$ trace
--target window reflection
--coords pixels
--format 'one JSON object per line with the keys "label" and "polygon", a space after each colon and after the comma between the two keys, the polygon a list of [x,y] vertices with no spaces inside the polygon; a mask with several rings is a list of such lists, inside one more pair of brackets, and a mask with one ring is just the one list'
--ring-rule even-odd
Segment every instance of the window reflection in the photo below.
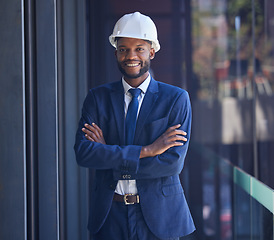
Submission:
{"label": "window reflection", "polygon": [[[242,169],[251,175],[256,177],[269,186],[274,188],[274,177],[272,173],[274,154],[274,14],[274,2],[269,0],[257,0],[253,1],[245,0],[192,0],[192,42],[193,80],[197,89],[192,94],[196,96],[193,100],[193,134],[192,141],[215,153],[218,158]],[[203,168],[203,207],[204,231],[208,239],[250,239],[251,235],[257,239],[273,239],[273,215],[258,204],[250,205],[250,196],[238,189],[235,191],[233,183],[221,173],[222,167],[211,159],[204,158],[205,154],[202,154]],[[272,234],[265,234],[265,228],[272,230]],[[272,215],[272,221],[266,223],[264,219],[268,219]],[[254,226],[255,221],[263,224]],[[209,166],[213,166],[214,172]]]}

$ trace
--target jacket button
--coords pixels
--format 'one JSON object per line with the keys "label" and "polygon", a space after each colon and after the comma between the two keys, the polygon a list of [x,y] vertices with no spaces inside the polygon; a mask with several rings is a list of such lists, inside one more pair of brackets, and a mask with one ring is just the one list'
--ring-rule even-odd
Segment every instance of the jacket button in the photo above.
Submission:
{"label": "jacket button", "polygon": [[131,177],[131,175],[122,175],[122,178],[125,179],[130,179]]}

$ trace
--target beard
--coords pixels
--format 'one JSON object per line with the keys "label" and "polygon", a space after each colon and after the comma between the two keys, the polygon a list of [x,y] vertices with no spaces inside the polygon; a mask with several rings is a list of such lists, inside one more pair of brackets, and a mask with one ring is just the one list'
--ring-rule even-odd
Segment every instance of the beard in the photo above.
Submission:
{"label": "beard", "polygon": [[135,79],[140,77],[148,71],[150,67],[150,59],[147,60],[143,62],[141,62],[141,68],[139,72],[140,73],[135,74],[131,74],[127,73],[123,67],[122,66],[126,62],[118,62],[117,60],[118,67],[120,71],[126,78]]}

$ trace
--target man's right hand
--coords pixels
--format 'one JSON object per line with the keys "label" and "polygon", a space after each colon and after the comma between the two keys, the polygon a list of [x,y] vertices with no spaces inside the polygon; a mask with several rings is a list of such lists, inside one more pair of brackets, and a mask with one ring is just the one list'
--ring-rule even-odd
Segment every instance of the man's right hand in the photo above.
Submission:
{"label": "man's right hand", "polygon": [[140,154],[140,158],[151,157],[162,154],[163,153],[170,148],[176,146],[181,146],[188,140],[185,136],[188,134],[182,130],[178,129],[178,128],[182,125],[178,124],[167,129],[165,133],[164,133],[157,139],[151,144],[143,147]]}

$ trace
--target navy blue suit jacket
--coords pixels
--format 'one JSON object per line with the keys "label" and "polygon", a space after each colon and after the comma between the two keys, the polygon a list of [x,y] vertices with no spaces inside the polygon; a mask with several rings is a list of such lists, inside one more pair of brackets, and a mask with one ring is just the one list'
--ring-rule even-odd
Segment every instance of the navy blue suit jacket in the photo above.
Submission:
{"label": "navy blue suit jacket", "polygon": [[[93,234],[99,231],[107,216],[112,203],[115,188],[118,180],[123,179],[136,179],[137,187],[142,211],[146,222],[151,231],[159,238],[168,238],[182,236],[189,234],[195,230],[192,218],[179,179],[179,175],[183,168],[184,161],[188,146],[188,140],[183,146],[171,148],[162,154],[154,157],[139,159],[141,147],[152,143],[170,127],[180,123],[180,128],[188,133],[189,140],[191,128],[191,108],[188,93],[183,89],[159,82],[152,78],[142,104],[137,121],[134,145],[125,145],[124,89],[121,81],[111,83],[90,90],[83,104],[82,114],[76,136],[75,149],[77,162],[80,166],[95,169],[95,183],[91,195],[89,229]],[[88,141],[81,130],[86,122],[90,124],[94,122],[102,129],[106,144]]]}

